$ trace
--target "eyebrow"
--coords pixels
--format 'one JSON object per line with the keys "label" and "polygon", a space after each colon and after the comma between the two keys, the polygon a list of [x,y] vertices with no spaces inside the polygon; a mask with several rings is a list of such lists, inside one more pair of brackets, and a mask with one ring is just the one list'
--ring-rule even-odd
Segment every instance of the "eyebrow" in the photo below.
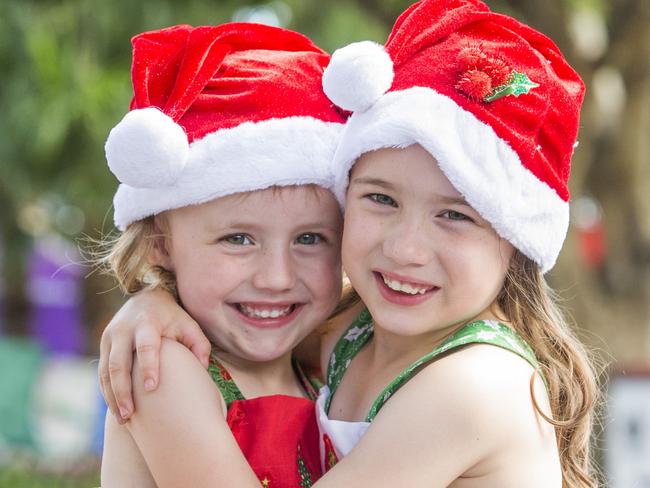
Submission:
{"label": "eyebrow", "polygon": [[221,222],[215,227],[224,228],[237,228],[246,231],[251,230],[255,230],[259,227],[257,224],[249,222],[234,220],[225,220]]}
{"label": "eyebrow", "polygon": [[[395,186],[388,182],[384,180],[370,177],[360,177],[352,180],[350,184],[363,184],[379,186],[380,187],[391,190],[396,190]],[[470,206],[469,204],[463,196],[452,196],[440,194],[436,194],[436,199],[445,204],[458,204]]]}
{"label": "eyebrow", "polygon": [[442,203],[449,204],[460,204],[469,206],[469,205],[465,198],[461,196],[453,196],[439,195],[438,198]]}
{"label": "eyebrow", "polygon": [[[242,232],[254,232],[259,231],[265,227],[264,224],[260,224],[255,222],[249,222],[238,220],[224,221],[219,225],[213,225],[209,227],[209,230],[215,232],[222,232],[228,229],[237,229]],[[296,225],[290,230],[293,232],[308,232],[329,231],[336,232],[338,228],[319,221],[312,222],[307,222]]]}
{"label": "eyebrow", "polygon": [[384,180],[375,178],[367,177],[361,177],[355,178],[349,184],[364,184],[378,186],[384,188],[393,190],[395,189],[394,185]]}

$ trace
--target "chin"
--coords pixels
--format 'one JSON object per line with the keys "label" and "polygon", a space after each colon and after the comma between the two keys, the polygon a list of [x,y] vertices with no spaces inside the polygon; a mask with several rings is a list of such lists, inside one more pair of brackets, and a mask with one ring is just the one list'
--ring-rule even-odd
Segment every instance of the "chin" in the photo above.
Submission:
{"label": "chin", "polygon": [[264,344],[260,345],[259,343],[238,352],[237,355],[250,361],[259,362],[270,362],[278,359],[291,352],[293,348],[293,345],[286,346],[285,344]]}
{"label": "chin", "polygon": [[427,333],[438,328],[438,323],[445,323],[441,320],[440,314],[433,310],[414,307],[403,307],[379,306],[374,314],[370,311],[374,321],[380,325],[383,329],[395,334],[403,336],[414,336]]}

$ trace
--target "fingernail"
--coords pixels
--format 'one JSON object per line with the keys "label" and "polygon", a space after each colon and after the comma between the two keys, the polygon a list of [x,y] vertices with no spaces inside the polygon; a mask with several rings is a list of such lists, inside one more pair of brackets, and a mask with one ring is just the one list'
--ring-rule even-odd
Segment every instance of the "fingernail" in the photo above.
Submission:
{"label": "fingernail", "polygon": [[123,407],[120,407],[120,414],[123,419],[127,419],[127,418],[129,414],[129,410]]}
{"label": "fingernail", "polygon": [[153,379],[149,378],[147,380],[146,378],[144,385],[145,391],[152,391],[155,387],[155,382]]}

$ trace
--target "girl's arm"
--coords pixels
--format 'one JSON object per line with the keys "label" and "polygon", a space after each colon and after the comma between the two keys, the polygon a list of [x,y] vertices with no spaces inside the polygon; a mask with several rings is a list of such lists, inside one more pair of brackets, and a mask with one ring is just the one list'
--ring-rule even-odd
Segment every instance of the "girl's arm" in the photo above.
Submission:
{"label": "girl's arm", "polygon": [[156,488],[155,482],[148,468],[144,459],[127,428],[123,425],[118,424],[115,418],[111,415],[106,415],[104,442],[101,471],[101,488]]}
{"label": "girl's arm", "polygon": [[[158,488],[186,486],[211,488],[233,486],[259,488],[259,482],[243,456],[225,420],[225,405],[209,375],[189,350],[177,342],[163,339],[160,354],[160,386],[153,392],[144,391],[141,369],[136,365],[133,371],[134,399],[137,408],[132,417],[125,425],[153,477]],[[108,460],[103,461],[111,463],[103,471],[107,476],[112,475],[108,467],[116,465]],[[109,445],[107,452],[114,452]]]}
{"label": "girl's arm", "polygon": [[163,290],[142,291],[128,300],[115,315],[102,334],[98,369],[101,391],[109,407],[119,423],[124,423],[133,412],[131,374],[134,350],[137,356],[139,366],[144,381],[151,382],[147,389],[156,389],[159,379],[159,357],[161,338],[165,337],[180,342],[190,349],[203,365],[207,368],[211,345],[198,325],[177,303],[171,294]]}
{"label": "girl's arm", "polygon": [[[456,479],[473,479],[468,486],[545,488],[562,486],[553,428],[534,411],[530,395],[530,380],[533,370],[529,365],[512,353],[490,346],[473,346],[450,355],[425,368],[401,389],[387,402],[357,446],[314,486],[321,488],[338,488],[344,486],[376,488],[402,486],[436,488],[453,486]],[[543,384],[540,379],[535,385],[537,399],[544,406],[546,398]]]}

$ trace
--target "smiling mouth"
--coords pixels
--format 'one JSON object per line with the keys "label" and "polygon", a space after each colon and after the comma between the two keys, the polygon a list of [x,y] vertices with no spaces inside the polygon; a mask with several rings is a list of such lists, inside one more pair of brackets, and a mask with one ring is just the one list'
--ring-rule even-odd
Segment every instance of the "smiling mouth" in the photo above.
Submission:
{"label": "smiling mouth", "polygon": [[264,306],[246,303],[237,303],[236,307],[240,313],[252,319],[276,319],[285,317],[294,312],[297,306],[296,304],[281,306],[276,306],[264,305]]}
{"label": "smiling mouth", "polygon": [[393,291],[413,296],[418,295],[422,295],[437,288],[434,286],[426,286],[426,285],[409,282],[405,282],[387,277],[381,273],[378,273],[385,285]]}

